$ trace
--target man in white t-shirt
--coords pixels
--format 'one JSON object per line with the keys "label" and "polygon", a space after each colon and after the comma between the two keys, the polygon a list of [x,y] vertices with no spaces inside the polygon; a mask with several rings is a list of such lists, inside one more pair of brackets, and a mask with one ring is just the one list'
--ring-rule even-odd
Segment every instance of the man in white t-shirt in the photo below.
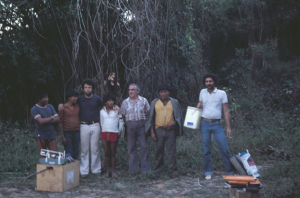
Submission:
{"label": "man in white t-shirt", "polygon": [[211,135],[213,135],[216,142],[224,164],[224,168],[227,175],[233,175],[233,170],[230,161],[231,155],[227,143],[226,137],[223,129],[222,128],[221,121],[222,107],[223,107],[227,128],[227,137],[231,136],[230,118],[228,108],[228,101],[227,96],[225,91],[219,90],[215,87],[215,83],[217,83],[217,76],[213,74],[206,74],[203,79],[205,86],[206,84],[207,89],[202,89],[200,93],[199,99],[199,103],[197,104],[197,108],[203,108],[201,124],[202,151],[203,157],[203,171],[206,179],[211,179],[211,175],[213,174],[211,152]]}

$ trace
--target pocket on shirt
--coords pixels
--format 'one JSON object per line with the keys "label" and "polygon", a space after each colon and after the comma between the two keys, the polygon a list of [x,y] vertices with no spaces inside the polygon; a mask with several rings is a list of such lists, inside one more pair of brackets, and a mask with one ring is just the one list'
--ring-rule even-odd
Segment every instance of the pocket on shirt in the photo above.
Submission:
{"label": "pocket on shirt", "polygon": [[213,105],[214,107],[218,107],[220,102],[221,101],[213,101]]}
{"label": "pocket on shirt", "polygon": [[144,111],[144,107],[139,107],[138,111],[141,113],[145,112]]}
{"label": "pocket on shirt", "polygon": [[125,112],[127,113],[125,114],[130,113],[134,111],[132,107],[128,107]]}

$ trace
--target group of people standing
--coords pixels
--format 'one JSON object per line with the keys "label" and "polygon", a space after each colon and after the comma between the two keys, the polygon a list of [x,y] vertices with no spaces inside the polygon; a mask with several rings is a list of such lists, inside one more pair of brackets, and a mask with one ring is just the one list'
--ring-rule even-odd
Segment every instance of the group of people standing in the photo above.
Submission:
{"label": "group of people standing", "polygon": [[[145,173],[151,171],[147,138],[149,134],[156,145],[155,165],[151,173],[158,174],[165,170],[164,159],[164,150],[166,145],[168,156],[168,173],[171,178],[178,177],[178,172],[176,150],[176,137],[183,135],[183,120],[181,108],[179,102],[170,96],[170,87],[166,85],[160,86],[158,90],[159,98],[155,98],[149,106],[147,99],[139,95],[140,89],[138,85],[134,84],[130,84],[128,89],[129,97],[122,102],[121,109],[116,104],[116,97],[110,93],[101,98],[93,93],[95,87],[93,80],[87,79],[82,82],[82,90],[84,94],[79,96],[78,92],[74,90],[67,90],[65,94],[67,102],[58,106],[58,115],[51,104],[48,104],[48,94],[45,92],[40,93],[37,99],[37,104],[32,107],[31,112],[36,125],[35,136],[39,150],[46,149],[57,151],[56,140],[53,124],[58,122],[61,126],[61,132],[62,142],[65,148],[67,161],[71,162],[77,160],[79,156],[79,144],[80,146],[80,173],[81,177],[86,177],[89,173],[89,166],[91,167],[91,173],[96,174],[101,174],[101,166],[99,142],[101,135],[103,147],[105,152],[105,162],[106,168],[105,177],[118,177],[115,170],[116,160],[116,151],[119,133],[123,128],[126,122],[129,163],[129,167],[128,171],[130,174]],[[203,78],[207,89],[201,90],[199,98],[198,108],[203,108],[203,114],[201,124],[201,129],[203,160],[203,171],[206,179],[210,179],[212,174],[211,145],[211,134],[213,134],[216,141],[224,163],[225,171],[229,174],[233,174],[229,159],[231,156],[227,144],[227,140],[221,125],[221,111],[223,106],[227,128],[227,136],[231,135],[230,122],[227,103],[227,96],[225,92],[217,89],[214,84],[218,80],[214,74],[208,74]],[[139,165],[137,147],[137,141],[140,148],[140,168]],[[89,150],[91,151],[91,165],[89,165]]]}

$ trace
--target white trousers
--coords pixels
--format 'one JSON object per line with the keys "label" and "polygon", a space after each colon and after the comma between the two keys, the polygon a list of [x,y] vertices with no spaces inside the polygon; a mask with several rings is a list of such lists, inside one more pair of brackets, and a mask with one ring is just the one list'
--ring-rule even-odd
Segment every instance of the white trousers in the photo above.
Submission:
{"label": "white trousers", "polygon": [[91,172],[95,174],[100,173],[101,173],[101,163],[99,149],[100,129],[100,124],[98,123],[93,123],[95,124],[87,125],[81,124],[80,127],[80,133],[81,141],[80,139],[81,145],[81,155],[80,170],[80,174],[83,175],[88,175],[89,173],[89,147],[91,147]]}

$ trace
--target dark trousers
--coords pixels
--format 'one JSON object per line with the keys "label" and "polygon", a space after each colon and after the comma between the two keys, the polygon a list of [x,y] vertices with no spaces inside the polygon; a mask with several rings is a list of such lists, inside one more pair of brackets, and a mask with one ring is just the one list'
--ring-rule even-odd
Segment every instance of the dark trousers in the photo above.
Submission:
{"label": "dark trousers", "polygon": [[169,159],[169,163],[168,167],[170,176],[177,176],[178,174],[177,162],[176,149],[176,136],[174,128],[168,131],[163,128],[164,127],[160,127],[156,129],[155,128],[156,142],[156,149],[155,162],[154,173],[158,173],[164,170],[164,154],[165,142],[166,144]]}
{"label": "dark trousers", "polygon": [[66,154],[67,155],[71,155],[73,159],[78,159],[79,154],[80,136],[80,131],[65,131],[63,132],[67,143],[64,147]]}
{"label": "dark trousers", "polygon": [[127,129],[128,152],[129,158],[129,168],[128,172],[131,174],[134,174],[139,172],[139,166],[137,150],[137,141],[138,141],[140,148],[141,168],[142,173],[146,173],[146,172],[150,171],[151,167],[150,168],[150,163],[148,151],[147,137],[145,131],[145,121],[126,121]]}

